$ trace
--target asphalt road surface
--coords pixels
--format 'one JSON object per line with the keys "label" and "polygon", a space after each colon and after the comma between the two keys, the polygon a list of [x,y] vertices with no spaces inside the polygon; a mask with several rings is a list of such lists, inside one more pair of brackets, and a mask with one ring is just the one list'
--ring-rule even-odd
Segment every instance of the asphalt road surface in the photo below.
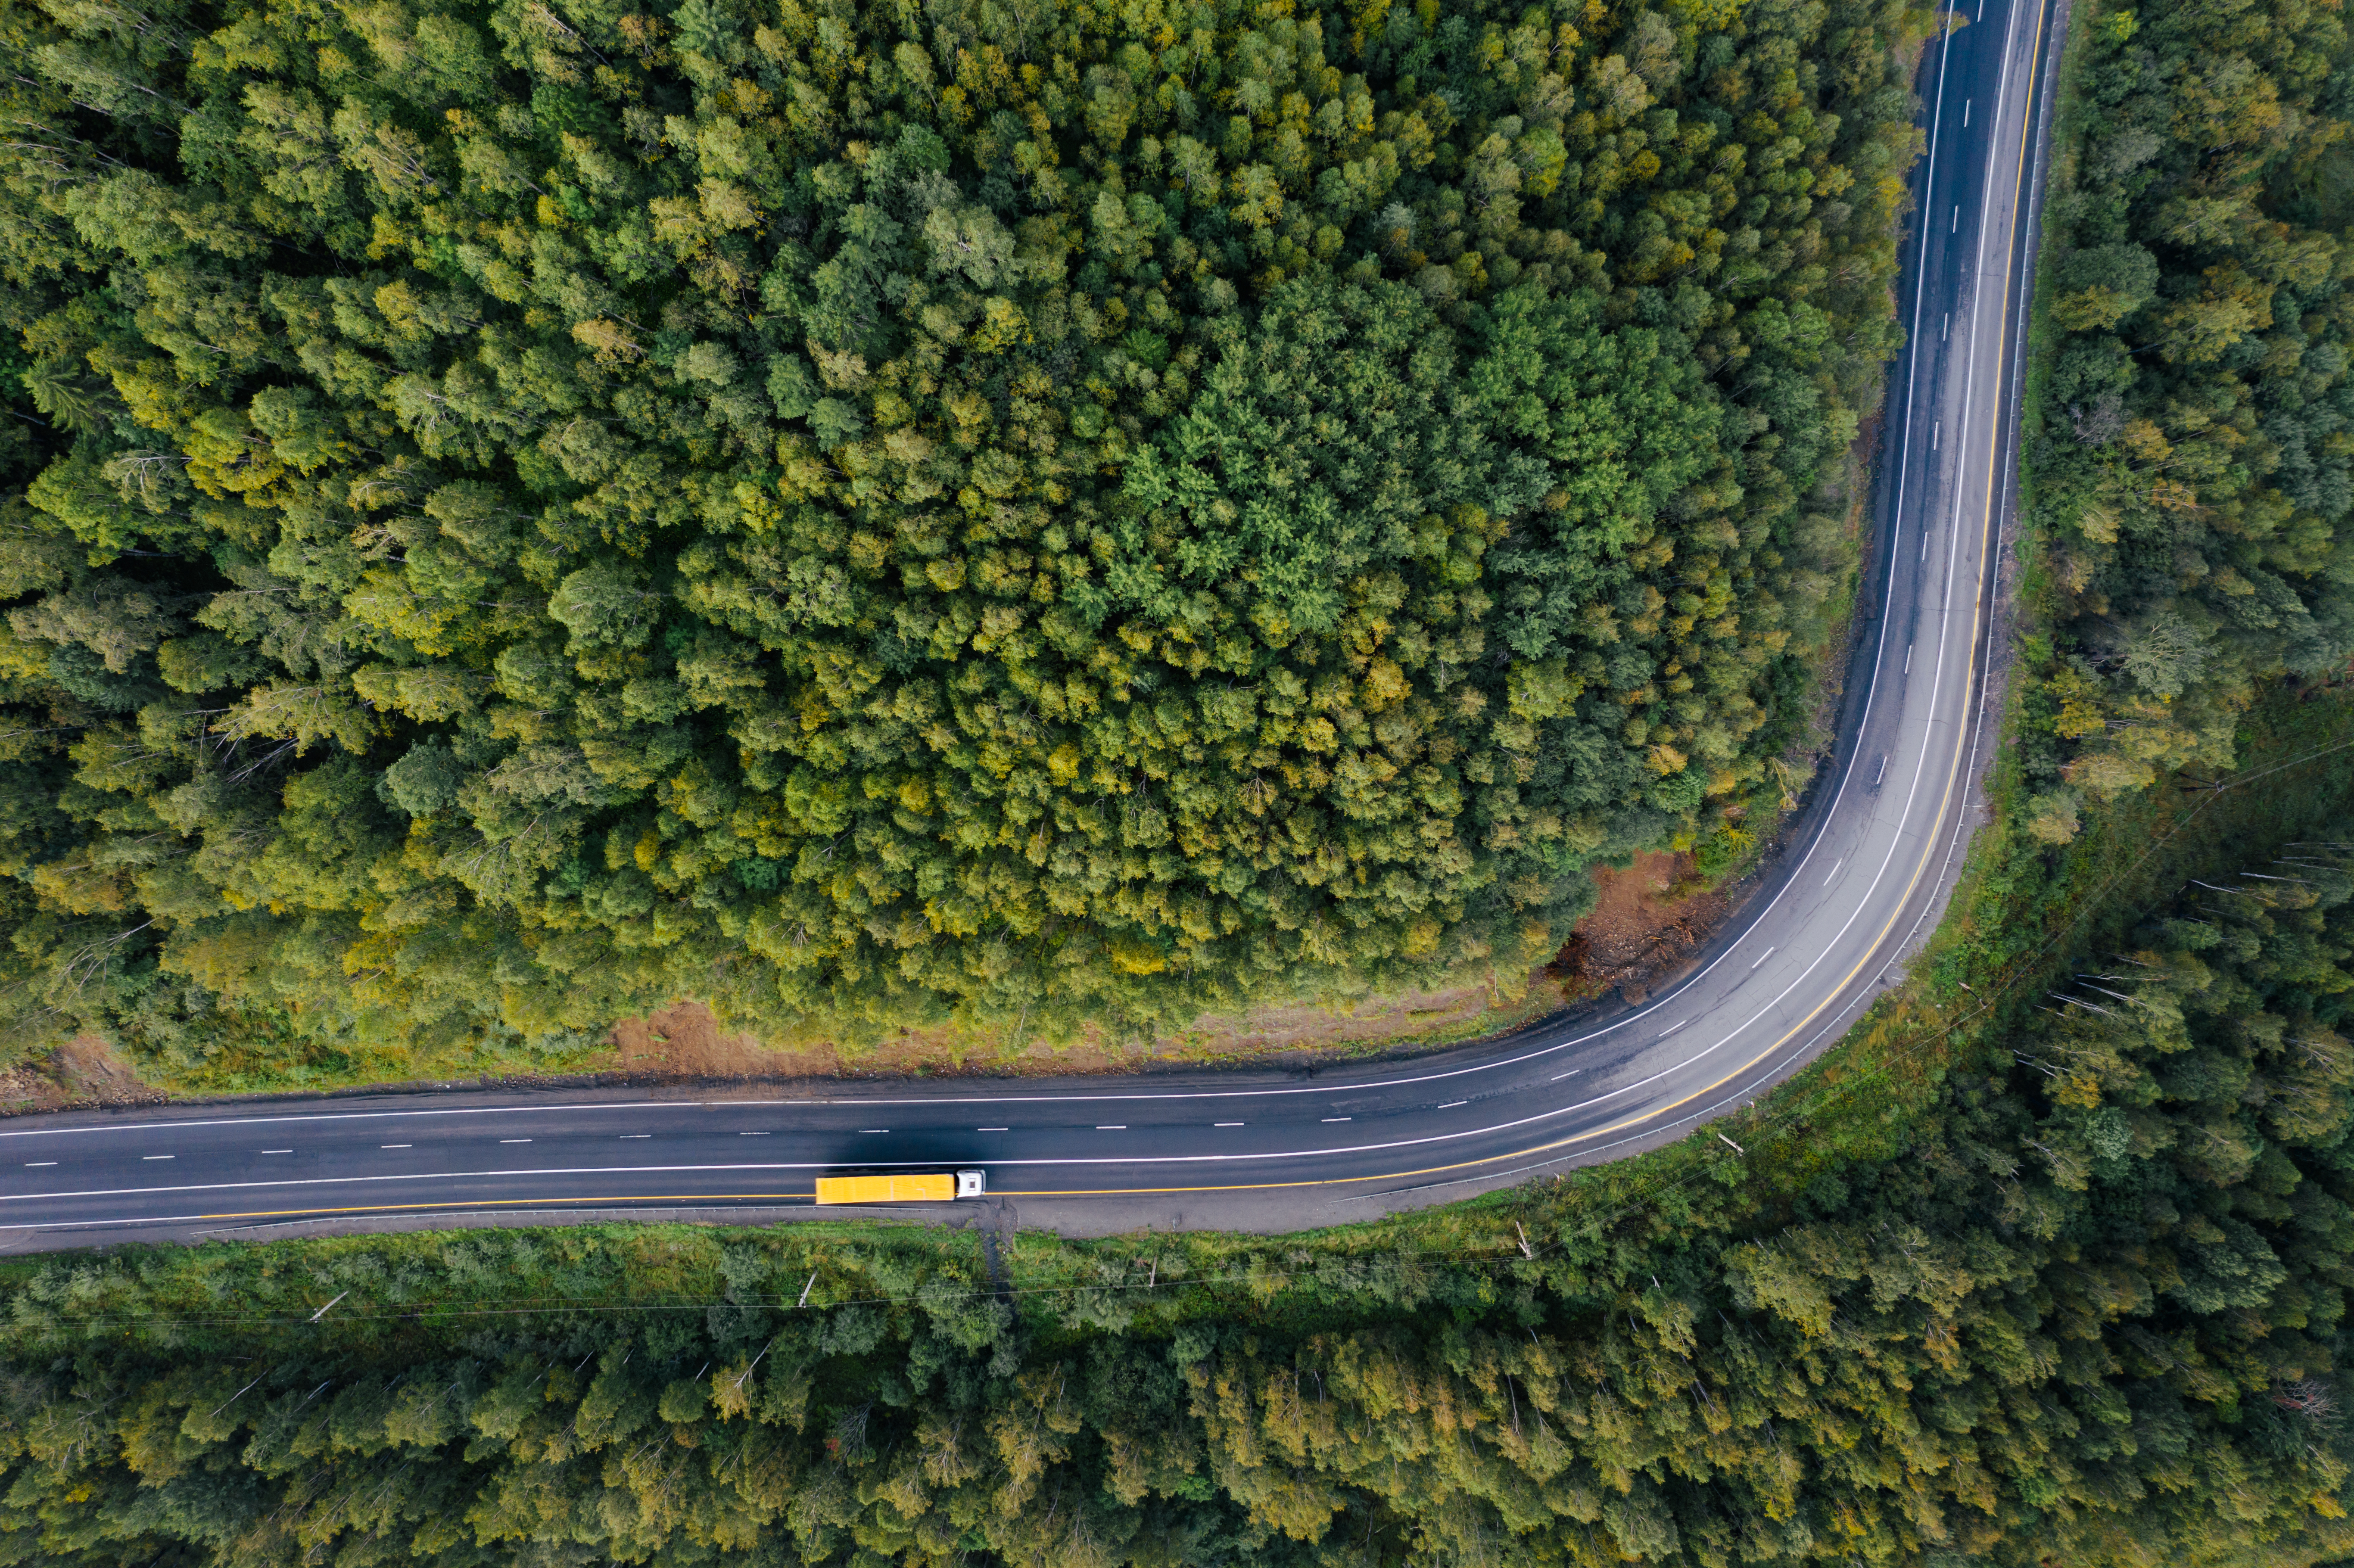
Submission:
{"label": "asphalt road surface", "polygon": [[2011,490],[2015,412],[2046,103],[2066,0],[1966,0],[1967,25],[1930,45],[1920,81],[1928,152],[1913,174],[1918,201],[1900,291],[1910,344],[1892,371],[1864,635],[1849,680],[1840,752],[1770,879],[1686,979],[1648,1004],[1607,1017],[1554,1020],[1505,1040],[1404,1063],[1296,1072],[1206,1071],[1123,1078],[815,1085],[801,1095],[446,1092],[26,1118],[0,1125],[0,1248],[21,1251],[140,1238],[233,1236],[552,1216],[809,1214],[814,1176],[842,1168],[982,1168],[991,1199],[898,1212],[1102,1234],[1155,1225],[1291,1229],[1363,1219],[1636,1151],[1746,1105],[1838,1038],[1933,923],[1957,871],[1995,702],[1987,680],[2003,516]]}

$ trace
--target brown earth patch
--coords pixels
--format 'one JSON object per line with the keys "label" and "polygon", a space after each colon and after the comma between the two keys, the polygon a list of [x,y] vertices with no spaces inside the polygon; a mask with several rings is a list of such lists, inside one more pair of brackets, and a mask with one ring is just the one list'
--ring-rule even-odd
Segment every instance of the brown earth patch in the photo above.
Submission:
{"label": "brown earth patch", "polygon": [[69,1041],[43,1060],[18,1064],[0,1073],[0,1114],[16,1114],[110,1106],[163,1103],[169,1096],[142,1082],[130,1064],[108,1043],[86,1034]]}
{"label": "brown earth patch", "polygon": [[1733,902],[1721,892],[1702,889],[1690,854],[1656,852],[1638,855],[1627,869],[1598,867],[1593,873],[1600,894],[1596,908],[1575,927],[1555,967],[1565,992],[1575,1000],[1597,997],[1615,986],[1628,1003],[1642,1001],[1660,977],[1678,967],[1728,913]]}

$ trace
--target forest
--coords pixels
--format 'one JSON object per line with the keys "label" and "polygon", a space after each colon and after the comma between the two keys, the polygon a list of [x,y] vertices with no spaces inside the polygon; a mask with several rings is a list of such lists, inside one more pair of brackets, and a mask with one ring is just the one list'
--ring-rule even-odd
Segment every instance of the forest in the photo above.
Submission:
{"label": "forest", "polygon": [[1382,1225],[1279,1239],[1152,1234],[1077,1247],[1048,1236],[832,1226],[571,1228],[120,1250],[0,1263],[0,1563],[292,1564],[2069,1564],[2073,1568],[2306,1568],[2354,1555],[2354,1450],[2341,1393],[2354,1248],[2354,844],[2277,844],[2287,824],[2233,833],[2238,853],[2139,916],[1968,1045],[1874,1148],[1829,1158],[1824,1124],[1732,1125],[1747,1154],[1696,1134],[1689,1159],[1632,1180],[1623,1163]]}
{"label": "forest", "polygon": [[1843,471],[1898,335],[1889,293],[1914,132],[1908,75],[1934,16],[1893,0],[1303,4],[1291,0],[685,0],[673,10],[608,0],[0,0],[9,136],[0,143],[0,309],[15,415],[0,436],[0,980],[12,1052],[92,1030],[167,1080],[224,1054],[281,1066],[367,1056],[397,1077],[586,1049],[617,1017],[694,997],[731,1021],[1143,1028],[1254,998],[1528,971],[1567,935],[1599,856],[1723,829],[1785,797],[1855,559]]}
{"label": "forest", "polygon": [[2041,562],[2028,598],[2044,630],[2027,650],[2028,751],[2039,836],[2064,844],[2086,800],[2108,800],[2178,768],[2213,777],[2232,768],[2234,721],[2269,680],[2343,677],[2354,642],[2354,384],[2347,374],[2354,341],[2354,254],[2344,238],[2354,214],[2354,65],[2341,11],[2291,0],[2228,0],[2129,9],[2102,5],[2082,27],[2049,193],[2039,286],[2041,351],[2024,469]]}

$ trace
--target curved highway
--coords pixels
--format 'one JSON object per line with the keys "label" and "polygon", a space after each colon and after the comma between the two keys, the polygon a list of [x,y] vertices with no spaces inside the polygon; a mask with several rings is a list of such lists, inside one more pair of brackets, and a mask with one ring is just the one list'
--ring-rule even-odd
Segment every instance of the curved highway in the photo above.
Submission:
{"label": "curved highway", "polygon": [[984,1169],[992,1198],[954,1206],[989,1220],[1097,1234],[1167,1225],[1288,1229],[1367,1217],[1654,1146],[1755,1097],[1839,1037],[1926,929],[1950,890],[1971,821],[1976,768],[1995,704],[1987,678],[2032,249],[2032,202],[2065,0],[1965,0],[1967,25],[1931,43],[1922,73],[1927,153],[1914,173],[1918,207],[1900,291],[1910,342],[1892,372],[1864,634],[1849,680],[1840,752],[1770,879],[1686,979],[1650,1002],[1606,1020],[1553,1020],[1507,1039],[1408,1062],[1285,1073],[1221,1071],[1132,1078],[817,1085],[802,1095],[444,1092],[27,1118],[0,1125],[0,1248],[14,1250],[140,1238],[281,1234],[285,1226],[461,1224],[520,1213],[807,1212],[816,1173],[848,1167]]}

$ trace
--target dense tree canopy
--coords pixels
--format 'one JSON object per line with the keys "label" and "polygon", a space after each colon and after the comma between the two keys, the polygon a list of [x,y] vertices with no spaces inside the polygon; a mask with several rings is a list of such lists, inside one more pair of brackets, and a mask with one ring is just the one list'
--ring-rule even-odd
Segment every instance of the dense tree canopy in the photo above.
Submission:
{"label": "dense tree canopy", "polygon": [[2083,40],[2074,118],[2055,164],[2040,290],[2053,334],[2042,395],[2044,431],[2029,445],[2030,478],[2052,546],[2042,595],[2053,617],[2056,646],[2041,650],[2032,702],[2044,732],[2028,760],[2042,784],[2038,831],[2055,842],[2072,835],[2080,799],[2146,787],[2160,768],[2231,767],[2234,721],[2265,677],[2342,673],[2354,646],[2354,253],[2343,239],[2354,211],[2354,53],[2340,10],[2292,0],[2200,0],[2136,10],[2105,9]]}
{"label": "dense tree canopy", "polygon": [[265,1038],[387,1044],[440,1061],[481,1041],[561,1042],[667,997],[703,996],[736,1018],[1166,1015],[1265,991],[1405,981],[1474,963],[1522,968],[1560,940],[1596,853],[1662,836],[1753,786],[1792,737],[1823,603],[1853,563],[1821,495],[1891,345],[1893,229],[1914,144],[1904,71],[1925,19],[1891,0],[1670,5],[1363,5],[690,0],[669,12],[596,0],[8,4],[0,252],[25,397],[0,546],[0,694],[10,712],[0,850],[17,997],[46,1018],[101,1024],[166,1062]]}
{"label": "dense tree canopy", "polygon": [[[2354,1266],[2354,874],[2314,856],[2191,895],[2047,1013],[1957,1070],[1901,1149],[1776,1194],[1720,1150],[1712,1174],[1615,1207],[1553,1191],[1461,1218],[1445,1255],[1335,1235],[1181,1268],[1201,1237],[1132,1238],[1002,1298],[967,1238],[917,1230],[827,1240],[799,1225],[764,1232],[372,1238],[17,1264],[0,1366],[0,1562],[104,1564],[1683,1564],[2303,1568],[2354,1551],[2341,1372]],[[631,1271],[662,1272],[703,1298],[665,1312],[563,1311],[626,1294]],[[412,1314],[478,1302],[493,1310],[423,1327]],[[347,1321],[302,1319],[341,1291]]]}

